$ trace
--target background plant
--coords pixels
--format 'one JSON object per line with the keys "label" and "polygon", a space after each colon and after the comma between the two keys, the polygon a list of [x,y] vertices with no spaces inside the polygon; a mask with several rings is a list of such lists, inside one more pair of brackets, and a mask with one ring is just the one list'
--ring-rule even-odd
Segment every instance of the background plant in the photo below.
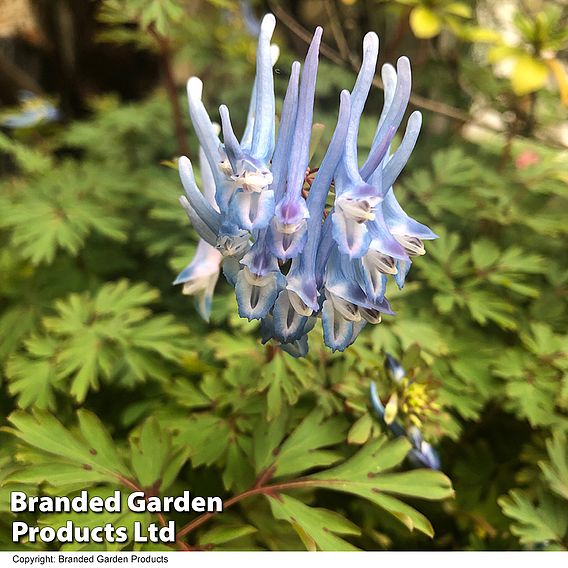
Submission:
{"label": "background plant", "polygon": [[[561,2],[512,3],[523,31],[514,44],[498,36],[486,2],[462,2],[459,15],[445,3],[391,2],[324,2],[261,4],[126,1],[99,4],[98,41],[155,57],[165,81],[127,101],[107,92],[84,70],[84,115],[66,114],[62,123],[40,124],[0,132],[1,177],[0,328],[1,387],[0,506],[5,512],[7,492],[19,486],[29,492],[72,493],[83,488],[102,495],[116,488],[143,488],[150,493],[174,494],[188,488],[196,494],[222,494],[233,506],[213,518],[174,517],[180,530],[177,548],[252,549],[567,549],[568,485],[567,265],[565,256],[567,187],[562,76],[566,65],[566,43],[557,27],[544,25],[554,10],[556,22],[566,21]],[[229,102],[238,129],[245,121],[248,87],[254,74],[254,18],[271,8],[279,20],[277,39],[282,52],[275,88],[283,93],[289,61],[305,50],[303,30],[322,23],[326,31],[317,88],[319,117],[328,140],[336,116],[336,89],[352,87],[361,38],[369,28],[380,34],[383,63],[405,52],[413,61],[414,105],[425,113],[425,130],[397,189],[412,215],[425,221],[442,238],[428,245],[428,258],[418,260],[403,291],[389,290],[396,316],[365,332],[347,353],[331,355],[314,336],[309,358],[299,361],[258,341],[254,325],[239,319],[227,286],[219,284],[210,324],[199,321],[191,302],[169,284],[191,256],[196,242],[178,205],[179,182],[170,162],[180,154],[180,125],[189,149],[197,146],[184,109],[183,79],[196,72],[210,85],[208,107]],[[370,410],[369,387],[374,380],[385,404],[396,391],[397,419],[407,426],[416,423],[441,456],[443,474],[410,468],[405,439],[390,439]],[[520,90],[513,77],[487,64],[509,45],[519,55],[547,65],[547,79]],[[370,145],[381,92],[376,88],[361,126],[360,146]],[[415,34],[417,6],[432,11],[439,20],[438,34]],[[384,368],[386,352],[400,360],[414,386],[395,384]],[[10,515],[1,515],[0,546],[10,549]],[[32,520],[56,526],[61,518],[44,516]],[[529,22],[544,22],[537,38],[527,27]],[[335,491],[330,480],[344,480],[344,492]],[[548,42],[535,52],[535,40]]]}

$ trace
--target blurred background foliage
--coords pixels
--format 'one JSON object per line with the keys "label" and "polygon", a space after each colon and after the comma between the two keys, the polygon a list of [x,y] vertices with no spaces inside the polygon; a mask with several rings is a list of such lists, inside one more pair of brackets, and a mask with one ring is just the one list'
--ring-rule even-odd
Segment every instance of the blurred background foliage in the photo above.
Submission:
{"label": "blurred background foliage", "polygon": [[[227,0],[0,0],[0,410],[0,510],[11,487],[24,487],[28,492],[71,493],[85,487],[103,496],[112,487],[142,487],[150,494],[173,494],[187,488],[197,495],[237,496],[238,505],[208,523],[195,522],[179,537],[178,548],[253,549],[568,549],[568,317],[567,211],[568,201],[568,7],[563,0],[315,0],[280,2],[234,2]],[[315,338],[307,360],[296,360],[259,341],[256,326],[239,319],[228,286],[219,282],[210,323],[200,321],[191,302],[170,284],[192,255],[197,240],[176,200],[181,190],[172,160],[183,153],[197,159],[197,142],[186,115],[183,83],[193,73],[204,79],[207,107],[229,104],[237,129],[243,126],[253,77],[257,19],[268,10],[275,14],[281,55],[276,67],[276,88],[281,102],[292,59],[303,57],[310,33],[318,23],[326,29],[317,88],[316,120],[325,125],[323,139],[328,141],[335,120],[338,90],[353,87],[364,32],[375,29],[381,40],[380,64],[408,54],[413,64],[413,107],[423,111],[426,123],[412,159],[396,189],[402,206],[441,236],[416,263],[404,290],[389,290],[397,316],[367,330],[345,354],[330,354]],[[371,411],[368,393],[372,380],[400,423],[417,425],[440,454],[444,475],[426,470],[411,470],[404,439],[389,440]],[[370,147],[382,95],[379,74],[360,129],[360,145]],[[309,474],[309,482],[277,500],[261,488],[272,481],[292,485]],[[384,367],[387,352],[402,362],[408,379],[396,382]],[[0,519],[0,548],[11,548],[10,514]],[[347,495],[326,490],[326,475],[346,478]],[[381,480],[383,491],[371,493],[360,474]],[[238,497],[255,483],[266,499]],[[45,515],[35,521],[56,526],[62,519]]]}

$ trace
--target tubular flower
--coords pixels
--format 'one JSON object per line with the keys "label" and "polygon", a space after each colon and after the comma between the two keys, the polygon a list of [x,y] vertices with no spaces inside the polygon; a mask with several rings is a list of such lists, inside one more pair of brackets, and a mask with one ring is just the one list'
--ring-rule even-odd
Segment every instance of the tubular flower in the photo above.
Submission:
{"label": "tubular flower", "polygon": [[[411,90],[410,61],[402,56],[396,66],[384,65],[382,71],[386,97],[369,154],[360,168],[357,146],[359,124],[376,70],[379,42],[377,35],[369,32],[363,40],[363,61],[353,90],[340,93],[337,125],[319,168],[309,167],[309,152],[322,28],[316,28],[303,65],[293,62],[276,137],[273,69],[279,50],[270,43],[276,22],[270,13],[260,23],[255,76],[245,130],[239,141],[233,129],[228,107],[219,107],[222,141],[202,102],[203,83],[195,76],[188,80],[189,113],[202,149],[203,194],[197,187],[189,158],[179,158],[179,173],[186,195],[179,199],[201,240],[196,257],[177,279],[189,293],[207,290],[201,314],[207,316],[211,292],[221,262],[225,278],[235,289],[240,317],[261,320],[262,342],[275,341],[292,356],[304,356],[308,350],[307,336],[321,317],[325,344],[333,350],[343,350],[353,343],[365,325],[379,323],[383,314],[395,315],[385,296],[389,275],[402,288],[413,257],[424,254],[424,241],[437,236],[405,213],[396,198],[392,187],[409,158],[421,128],[421,114],[416,112],[410,115],[401,145],[391,153],[391,143],[402,122]],[[325,209],[331,191],[334,206]]]}
{"label": "tubular flower", "polygon": [[[200,237],[194,257],[187,267],[178,275],[173,284],[183,284],[182,293],[195,296],[196,307],[203,320],[209,321],[213,292],[219,276],[222,257],[219,251],[204,239]],[[203,150],[200,148],[200,166],[204,197],[214,210],[218,210],[215,201],[215,185],[212,172],[206,160]]]}

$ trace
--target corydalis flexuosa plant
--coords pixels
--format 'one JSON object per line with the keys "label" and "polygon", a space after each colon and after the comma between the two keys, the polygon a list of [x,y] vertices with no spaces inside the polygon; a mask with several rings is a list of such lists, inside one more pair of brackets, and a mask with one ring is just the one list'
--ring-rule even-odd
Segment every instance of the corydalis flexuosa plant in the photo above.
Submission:
{"label": "corydalis flexuosa plant", "polygon": [[[385,93],[384,104],[369,154],[360,168],[357,144],[359,123],[376,69],[379,42],[376,34],[371,32],[364,37],[362,65],[352,91],[341,91],[336,128],[319,169],[309,168],[309,149],[322,27],[315,30],[302,70],[299,62],[293,62],[277,135],[275,129],[273,67],[278,51],[270,43],[276,21],[270,13],[262,20],[258,42],[256,75],[245,130],[240,140],[234,133],[228,107],[219,107],[223,143],[201,100],[202,82],[194,76],[188,80],[189,112],[202,149],[203,193],[197,187],[189,158],[179,158],[179,170],[185,193],[180,200],[201,240],[196,256],[175,282],[185,284],[185,292],[200,294],[200,313],[207,317],[215,279],[211,269],[222,265],[225,277],[235,288],[240,317],[261,320],[262,341],[275,340],[293,356],[304,356],[308,350],[307,335],[321,315],[325,344],[334,350],[343,350],[351,344],[365,325],[380,323],[382,314],[394,315],[384,293],[389,275],[402,288],[413,256],[424,255],[423,240],[437,238],[431,230],[409,217],[399,205],[392,188],[415,146],[421,125],[421,113],[411,113],[401,144],[393,154],[390,145],[403,120],[411,90],[410,60],[402,56],[395,67],[384,64],[382,71]],[[329,192],[333,193],[333,206],[329,212],[325,208]]]}

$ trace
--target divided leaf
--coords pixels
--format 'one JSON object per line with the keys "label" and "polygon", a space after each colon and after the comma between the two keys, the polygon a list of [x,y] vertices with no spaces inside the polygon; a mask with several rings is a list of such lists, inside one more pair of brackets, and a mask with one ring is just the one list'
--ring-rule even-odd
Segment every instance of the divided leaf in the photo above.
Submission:
{"label": "divided leaf", "polygon": [[99,482],[117,482],[121,478],[131,478],[131,473],[118,453],[108,433],[98,418],[87,410],[78,410],[79,428],[75,433],[66,428],[53,416],[44,412],[37,411],[32,414],[21,412],[15,412],[8,419],[14,427],[5,429],[36,450],[42,458],[39,462],[26,467],[16,472],[10,477],[11,481],[41,484],[45,482],[55,486],[63,486],[82,483],[87,485]]}
{"label": "divided leaf", "polygon": [[500,498],[498,502],[502,509],[504,514],[517,522],[512,527],[513,533],[520,538],[521,543],[526,544],[542,543],[548,541],[561,542],[565,535],[568,528],[568,513],[566,509],[566,503],[546,494],[541,495],[536,506],[524,492],[513,490],[505,497]]}
{"label": "divided leaf", "polygon": [[[324,467],[336,462],[341,458],[341,454],[335,451],[324,449],[344,440],[347,425],[343,419],[334,417],[326,419],[322,410],[316,408],[303,420],[289,437],[277,448],[272,448],[272,454],[276,456],[270,467],[273,472],[273,477],[278,477],[295,475],[316,467]],[[282,425],[277,419],[274,427],[269,426],[267,436],[271,437],[274,442],[282,435]],[[266,462],[266,453],[269,446],[264,446],[258,453],[260,462]]]}
{"label": "divided leaf", "polygon": [[566,500],[568,506],[568,451],[566,435],[560,432],[556,432],[552,439],[547,440],[546,444],[550,460],[550,463],[539,463],[541,469],[552,490],[558,495]]}
{"label": "divided leaf", "polygon": [[428,520],[420,513],[391,495],[414,497],[433,500],[443,499],[454,495],[450,480],[440,472],[422,469],[403,472],[388,472],[402,463],[410,448],[409,442],[403,437],[390,442],[383,438],[379,438],[368,443],[352,457],[336,467],[308,476],[308,480],[313,481],[315,486],[348,493],[367,499],[391,513],[411,530],[416,529],[430,536],[434,535],[433,530]]}
{"label": "divided leaf", "polygon": [[268,498],[272,512],[275,518],[289,522],[299,535],[307,550],[336,551],[354,551],[359,549],[336,535],[359,535],[360,531],[358,527],[350,522],[338,513],[321,508],[313,508],[296,499],[286,495],[280,495],[276,497],[272,496]]}
{"label": "divided leaf", "polygon": [[[43,409],[54,408],[54,391],[67,386],[66,380],[70,381],[69,393],[79,402],[84,401],[89,390],[98,390],[101,380],[115,379],[129,386],[149,378],[164,378],[166,360],[178,364],[182,361],[188,346],[188,329],[169,315],[153,316],[147,304],[158,299],[158,292],[145,284],[131,284],[124,279],[115,283],[104,284],[94,296],[88,293],[71,295],[55,303],[55,316],[43,318],[43,326],[48,335],[33,337],[25,343],[26,351],[13,356],[8,365],[7,374],[11,382],[10,391],[18,396],[21,407],[35,406]],[[33,387],[29,376],[34,376]]]}

